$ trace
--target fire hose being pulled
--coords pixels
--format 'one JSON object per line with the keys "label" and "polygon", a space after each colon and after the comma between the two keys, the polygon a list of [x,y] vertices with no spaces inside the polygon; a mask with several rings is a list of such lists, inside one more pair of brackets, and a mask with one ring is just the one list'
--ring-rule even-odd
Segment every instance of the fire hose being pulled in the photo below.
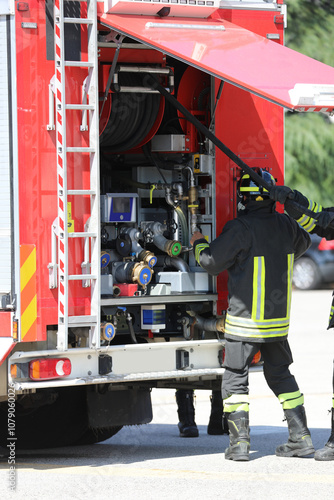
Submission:
{"label": "fire hose being pulled", "polygon": [[[223,143],[204,125],[194,116],[173,96],[162,86],[154,76],[150,75],[152,82],[152,87],[158,90],[165,98],[168,101],[190,122],[214,144],[229,158],[240,168],[250,176],[255,183],[261,186],[270,192],[271,186],[239,157]],[[304,214],[316,220],[318,214],[307,208],[301,205],[288,196],[288,203],[292,205],[297,210],[302,214]],[[334,228],[334,222],[330,222],[330,227]],[[292,192],[290,196],[293,196]]]}

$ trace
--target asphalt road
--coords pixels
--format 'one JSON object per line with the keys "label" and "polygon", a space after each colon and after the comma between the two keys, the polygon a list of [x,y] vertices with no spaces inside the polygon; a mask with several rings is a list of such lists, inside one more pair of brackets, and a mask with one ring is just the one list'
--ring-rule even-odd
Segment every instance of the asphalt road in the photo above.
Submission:
{"label": "asphalt road", "polygon": [[[252,373],[250,380],[251,462],[233,462],[224,460],[224,450],[228,444],[228,436],[208,436],[206,430],[210,412],[209,391],[196,391],[196,419],[200,433],[199,438],[183,439],[178,437],[176,404],[173,390],[154,390],[152,394],[154,418],[150,425],[123,428],[117,435],[103,443],[91,446],[55,449],[21,453],[17,456],[16,491],[12,494],[8,487],[9,467],[4,459],[0,464],[0,491],[2,499],[76,499],[149,500],[250,499],[262,500],[267,498],[284,500],[299,499],[332,499],[334,495],[334,462],[317,462],[312,458],[279,458],[274,455],[276,446],[287,441],[287,428],[280,405],[265,383],[262,373]],[[294,291],[292,301],[292,318],[289,338],[295,361],[291,368],[304,395],[308,422],[315,447],[320,449],[329,437],[330,418],[328,412],[331,406],[332,388],[332,371],[334,352],[334,331],[326,329],[331,300],[331,290],[312,292]]]}

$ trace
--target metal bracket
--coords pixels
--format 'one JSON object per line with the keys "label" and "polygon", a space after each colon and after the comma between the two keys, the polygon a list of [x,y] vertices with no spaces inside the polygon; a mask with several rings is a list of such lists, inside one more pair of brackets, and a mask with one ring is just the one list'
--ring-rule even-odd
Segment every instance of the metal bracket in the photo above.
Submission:
{"label": "metal bracket", "polygon": [[[84,241],[84,260],[81,264],[82,272],[82,274],[90,274],[91,264],[89,259],[90,243],[90,238],[86,237]],[[82,280],[82,287],[87,289],[90,285],[90,281],[89,279],[86,279]],[[89,232],[89,228],[90,218],[89,218],[86,223],[84,228],[85,232]]]}
{"label": "metal bracket", "polygon": [[54,111],[55,105],[55,75],[53,75],[48,86],[49,91],[48,96],[49,94],[49,122],[47,125],[47,130],[52,131],[50,130],[55,130],[55,115]]}
{"label": "metal bracket", "polygon": [[[86,77],[83,83],[82,88],[82,103],[83,105],[87,105],[87,99],[89,83],[88,81],[88,77]],[[80,127],[80,131],[88,131],[87,116],[87,110],[82,110],[82,119]]]}
{"label": "metal bracket", "polygon": [[125,35],[121,35],[115,31],[111,31],[107,36],[101,37],[101,41],[111,41],[116,43],[116,49],[112,64],[111,66],[107,83],[100,112],[100,120],[102,115],[103,109],[108,97],[108,95],[114,75],[119,53]]}
{"label": "metal bracket", "polygon": [[145,86],[120,86],[118,82],[118,77],[119,73],[137,73],[148,74],[165,75],[168,79],[168,88],[164,87],[168,92],[172,93],[174,89],[174,74],[172,68],[168,67],[164,68],[160,67],[142,66],[119,65],[115,68],[113,80],[113,83],[111,87],[114,92],[120,92],[143,93],[159,93],[159,91],[151,86],[143,87]]}
{"label": "metal bracket", "polygon": [[54,221],[51,226],[51,261],[48,265],[49,273],[49,289],[53,289],[57,288],[58,284],[58,277],[57,248],[58,226],[58,216]]}

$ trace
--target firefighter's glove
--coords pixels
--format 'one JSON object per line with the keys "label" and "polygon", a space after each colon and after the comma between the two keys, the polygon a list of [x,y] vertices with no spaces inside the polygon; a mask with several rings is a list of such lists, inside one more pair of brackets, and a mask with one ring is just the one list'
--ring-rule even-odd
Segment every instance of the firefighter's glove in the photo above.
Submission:
{"label": "firefighter's glove", "polygon": [[192,236],[190,241],[190,245],[193,246],[195,241],[199,239],[202,239],[206,237],[201,233],[202,232],[196,231]]}
{"label": "firefighter's glove", "polygon": [[270,198],[276,202],[278,202],[284,205],[287,199],[292,197],[288,195],[293,195],[293,192],[289,187],[285,186],[273,186],[270,191],[269,194]]}
{"label": "firefighter's glove", "polygon": [[321,228],[325,229],[333,222],[334,218],[334,212],[332,211],[321,211],[320,213],[315,216],[315,218],[317,221],[317,226],[321,227]]}

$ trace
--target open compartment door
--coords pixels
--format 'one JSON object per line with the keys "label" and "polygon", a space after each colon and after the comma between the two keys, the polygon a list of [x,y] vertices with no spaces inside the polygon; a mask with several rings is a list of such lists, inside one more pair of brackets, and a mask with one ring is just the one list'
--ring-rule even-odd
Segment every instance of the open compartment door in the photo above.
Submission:
{"label": "open compartment door", "polygon": [[238,26],[225,20],[177,18],[163,18],[148,16],[102,14],[99,18],[100,23],[120,33],[145,44],[214,76],[230,83],[290,110],[332,112],[334,108],[334,68],[326,65]]}

